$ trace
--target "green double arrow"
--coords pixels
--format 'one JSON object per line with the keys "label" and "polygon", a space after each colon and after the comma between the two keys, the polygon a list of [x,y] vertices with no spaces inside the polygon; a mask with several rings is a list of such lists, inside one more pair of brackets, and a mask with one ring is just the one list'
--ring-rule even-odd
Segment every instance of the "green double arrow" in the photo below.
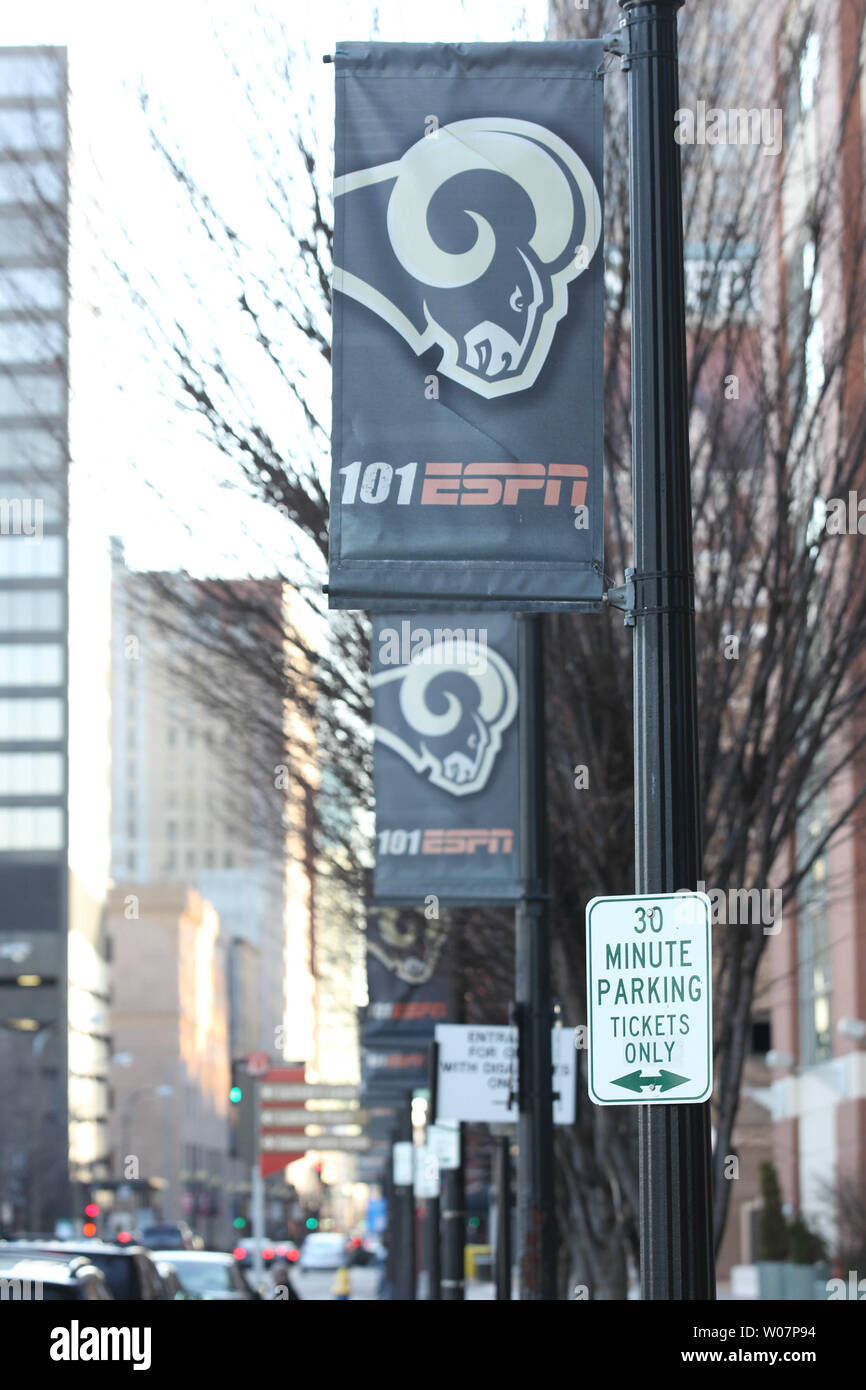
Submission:
{"label": "green double arrow", "polygon": [[619,1085],[638,1094],[644,1086],[657,1086],[663,1092],[667,1091],[684,1083],[690,1079],[662,1069],[658,1076],[644,1076],[639,1070],[612,1081],[612,1084]]}

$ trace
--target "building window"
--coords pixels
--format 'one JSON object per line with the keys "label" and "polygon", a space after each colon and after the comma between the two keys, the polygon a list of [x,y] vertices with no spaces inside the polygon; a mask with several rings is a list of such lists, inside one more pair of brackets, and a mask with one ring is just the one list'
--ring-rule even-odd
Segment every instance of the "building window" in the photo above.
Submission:
{"label": "building window", "polygon": [[814,108],[816,90],[820,67],[820,46],[819,35],[815,32],[810,32],[799,55],[799,88],[800,110],[803,115]]}
{"label": "building window", "polygon": [[23,752],[19,753],[0,753],[0,795],[62,795],[64,790],[64,764],[62,755],[58,753]]}
{"label": "building window", "polygon": [[63,629],[64,617],[63,595],[60,590],[29,591],[25,590],[0,590],[0,631],[59,631]]}
{"label": "building window", "polygon": [[66,383],[62,375],[21,372],[0,374],[0,414],[8,416],[51,415],[62,415],[66,407]]}
{"label": "building window", "polygon": [[0,808],[0,850],[59,850],[63,848],[64,840],[63,811],[59,808],[12,807],[14,808]]}
{"label": "building window", "polygon": [[66,335],[64,323],[54,320],[35,322],[31,320],[12,320],[0,323],[0,364],[49,364],[64,360],[66,352]]}
{"label": "building window", "polygon": [[37,203],[63,204],[66,195],[65,165],[60,161],[45,159],[40,161],[16,160],[0,164],[0,202]]}
{"label": "building window", "polygon": [[814,797],[800,818],[797,833],[797,857],[799,867],[810,865],[797,891],[800,1031],[800,1063],[806,1067],[832,1057],[832,983],[826,850],[816,854],[830,823],[826,795],[822,792]]}
{"label": "building window", "polygon": [[177,730],[174,726],[170,726],[167,730],[167,742],[168,746],[172,747],[176,746],[177,740]]}
{"label": "building window", "polygon": [[56,644],[36,644],[0,643],[0,686],[61,685],[63,680],[63,648]]}
{"label": "building window", "polygon": [[0,111],[0,150],[20,152],[43,152],[64,150],[66,135],[66,124],[63,110],[58,107],[34,106],[29,108],[7,108]]}
{"label": "building window", "polygon": [[0,97],[47,98],[60,99],[63,95],[62,75],[63,71],[61,64],[46,54],[34,53],[25,55],[4,54],[0,59]]}
{"label": "building window", "polygon": [[[0,468],[7,470],[36,471],[40,472],[57,471],[64,468],[66,460],[64,441],[47,429],[28,427],[0,428]],[[11,272],[4,270],[0,285]]]}
{"label": "building window", "polygon": [[53,266],[6,268],[0,280],[0,310],[31,313],[35,310],[60,311],[64,309],[66,297],[66,279],[62,270]]}
{"label": "building window", "polygon": [[29,535],[8,535],[0,537],[0,578],[60,578],[64,571],[64,544],[61,536],[44,536],[40,539]]}
{"label": "building window", "polygon": [[0,698],[0,741],[61,740],[64,736],[64,705],[61,699]]}
{"label": "building window", "polygon": [[189,868],[195,868],[196,857],[194,851],[188,851],[186,855],[186,866]]}
{"label": "building window", "polygon": [[171,841],[177,840],[177,822],[174,820],[168,820],[166,823],[166,838]]}

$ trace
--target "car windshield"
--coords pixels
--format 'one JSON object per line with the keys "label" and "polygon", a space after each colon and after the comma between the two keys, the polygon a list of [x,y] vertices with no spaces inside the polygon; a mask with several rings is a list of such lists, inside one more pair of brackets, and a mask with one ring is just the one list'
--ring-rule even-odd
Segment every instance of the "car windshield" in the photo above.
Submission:
{"label": "car windshield", "polygon": [[178,1278],[184,1290],[191,1293],[224,1292],[239,1291],[232,1277],[232,1266],[222,1261],[197,1261],[179,1261],[175,1267]]}
{"label": "car windshield", "polygon": [[138,1296],[134,1273],[134,1260],[132,1256],[107,1254],[100,1252],[88,1252],[88,1260],[103,1272],[115,1299],[122,1300],[135,1300]]}
{"label": "car windshield", "polygon": [[157,1248],[167,1248],[176,1245],[180,1247],[183,1242],[182,1232],[175,1226],[152,1226],[144,1229],[141,1234],[142,1243]]}

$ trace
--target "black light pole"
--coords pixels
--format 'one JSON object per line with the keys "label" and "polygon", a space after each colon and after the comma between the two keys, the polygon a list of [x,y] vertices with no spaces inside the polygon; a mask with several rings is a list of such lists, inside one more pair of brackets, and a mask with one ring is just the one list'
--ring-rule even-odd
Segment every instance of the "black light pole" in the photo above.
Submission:
{"label": "black light pole", "polygon": [[466,1211],[464,1165],[464,1125],[459,1125],[459,1163],[457,1168],[441,1169],[440,1219],[442,1238],[442,1266],[440,1287],[442,1301],[463,1301],[465,1297],[464,1255]]}
{"label": "black light pole", "polygon": [[[621,0],[628,38],[632,319],[632,410],[634,541],[634,718],[636,893],[649,894],[696,887],[701,875],[693,559],[688,420],[680,149],[674,138],[678,93],[677,12],[684,0]],[[715,1297],[711,1210],[710,1105],[641,1107],[639,1117],[642,1290],[645,1300],[709,1300]]]}
{"label": "black light pole", "polygon": [[[441,1297],[441,1278],[442,1274],[440,1216],[440,1195],[426,1198],[425,1225],[425,1233],[426,1265],[428,1277],[428,1301],[439,1301]],[[427,1114],[427,1131],[429,1143],[429,1128],[435,1123],[438,1086],[438,1046],[434,1040],[428,1047],[428,1084],[429,1096]],[[441,1174],[439,1184],[441,1192]]]}
{"label": "black light pole", "polygon": [[524,895],[516,909],[515,1011],[519,1040],[519,1097],[517,1191],[519,1287],[521,1300],[551,1301],[555,1299],[554,1217],[553,1206],[553,1101],[551,1035],[552,1016],[548,927],[543,646],[541,615],[522,615],[519,620],[520,860]]}
{"label": "black light pole", "polygon": [[[414,1166],[410,1163],[408,1170],[408,1184],[394,1184],[395,1206],[398,1212],[397,1233],[399,1248],[396,1253],[396,1299],[403,1301],[414,1301],[416,1297],[416,1255],[415,1222]],[[410,1091],[398,1108],[397,1142],[412,1147],[413,1139],[412,1110],[412,1099]]]}
{"label": "black light pole", "polygon": [[512,1300],[511,1183],[511,1140],[507,1137],[499,1137],[496,1142],[496,1179],[497,1201],[496,1258],[495,1280],[497,1301]]}

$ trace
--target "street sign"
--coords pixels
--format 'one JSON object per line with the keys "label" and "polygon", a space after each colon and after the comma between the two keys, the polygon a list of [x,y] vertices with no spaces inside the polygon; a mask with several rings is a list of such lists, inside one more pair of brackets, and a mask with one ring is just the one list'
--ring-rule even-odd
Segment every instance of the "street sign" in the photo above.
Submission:
{"label": "street sign", "polygon": [[412,1185],[414,1181],[414,1145],[409,1141],[399,1141],[394,1143],[392,1152],[393,1156],[393,1182],[395,1186],[404,1187]]}
{"label": "street sign", "polygon": [[371,1147],[371,1141],[367,1135],[321,1135],[313,1136],[295,1132],[272,1132],[263,1131],[260,1137],[260,1146],[263,1153],[281,1152],[291,1144],[292,1156],[297,1157],[309,1151],[365,1153]]}
{"label": "street sign", "polygon": [[271,1062],[269,1054],[263,1051],[253,1051],[248,1054],[246,1061],[246,1065],[247,1073],[252,1077],[257,1077],[262,1076],[270,1070]]}
{"label": "street sign", "polygon": [[[282,1089],[304,1088],[305,1063],[300,1062],[292,1066],[269,1067],[254,1080],[254,1088],[257,1094],[255,1108],[257,1116],[259,1163],[261,1177],[267,1177],[303,1156],[306,1146],[302,1132],[297,1129],[267,1132],[273,1113],[273,1092]],[[303,1114],[303,1108],[299,1105],[296,1109]]]}
{"label": "street sign", "polygon": [[360,1087],[355,1083],[264,1082],[261,1086],[261,1101],[275,1103],[304,1102],[312,1100],[357,1100]]}
{"label": "street sign", "polygon": [[[443,1119],[484,1123],[517,1123],[519,1112],[517,1100],[518,1076],[518,1032],[514,1026],[446,1025],[437,1025],[438,1061],[437,1121]],[[557,1124],[573,1124],[575,1119],[576,1054],[572,1029],[560,1028],[552,1029],[553,1089],[559,1098],[554,1100],[553,1121]]]}
{"label": "street sign", "polygon": [[417,1199],[432,1199],[440,1196],[440,1187],[439,1164],[436,1154],[429,1144],[421,1146],[416,1146],[414,1150],[414,1194]]}
{"label": "street sign", "polygon": [[369,1113],[364,1110],[312,1110],[301,1107],[293,1108],[289,1106],[283,1107],[271,1105],[262,1111],[261,1123],[263,1128],[289,1127],[302,1128],[313,1125],[327,1128],[350,1125],[361,1125],[365,1123]]}
{"label": "street sign", "polygon": [[683,892],[650,896],[598,897],[588,903],[586,920],[589,1047],[589,1096],[596,1104],[615,1105],[647,1103],[672,1105],[704,1102],[712,1094],[712,1003],[711,904],[705,893]]}
{"label": "street sign", "polygon": [[427,1128],[427,1139],[428,1145],[437,1157],[439,1169],[457,1170],[460,1165],[460,1125],[458,1121],[450,1120],[437,1120],[437,1122]]}

